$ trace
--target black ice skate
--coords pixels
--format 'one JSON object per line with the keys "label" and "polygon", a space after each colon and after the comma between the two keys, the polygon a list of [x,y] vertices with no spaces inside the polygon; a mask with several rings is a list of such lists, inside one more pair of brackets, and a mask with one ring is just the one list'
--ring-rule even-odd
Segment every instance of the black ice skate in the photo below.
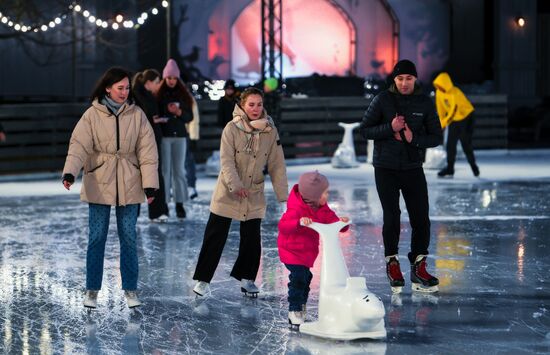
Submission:
{"label": "black ice skate", "polygon": [[392,293],[396,294],[401,293],[404,285],[404,279],[401,271],[400,266],[397,255],[386,256],[386,268],[387,276],[390,282]]}
{"label": "black ice skate", "polygon": [[439,291],[438,287],[439,281],[437,278],[429,274],[426,270],[426,255],[418,255],[414,263],[415,264],[411,264],[411,272],[412,290],[415,291],[431,293]]}
{"label": "black ice skate", "polygon": [[258,296],[259,290],[255,285],[253,280],[243,279],[241,281],[241,292],[246,296],[250,297],[255,298]]}
{"label": "black ice skate", "polygon": [[453,178],[454,173],[454,169],[448,168],[450,167],[446,167],[444,168],[437,173],[438,177],[443,178]]}

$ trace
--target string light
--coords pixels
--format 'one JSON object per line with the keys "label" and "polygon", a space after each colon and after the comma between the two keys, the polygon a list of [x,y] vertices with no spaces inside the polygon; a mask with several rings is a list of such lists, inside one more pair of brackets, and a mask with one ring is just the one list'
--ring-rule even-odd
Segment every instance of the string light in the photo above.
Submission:
{"label": "string light", "polygon": [[[160,12],[157,7],[153,7],[146,11],[142,12],[140,16],[134,19],[129,18],[119,13],[114,19],[106,20],[100,18],[89,11],[76,2],[73,2],[62,14],[52,19],[41,23],[30,25],[20,22],[13,22],[10,17],[0,12],[0,23],[12,27],[15,31],[26,32],[44,32],[59,25],[67,18],[67,14],[72,12],[80,15],[88,19],[89,23],[101,28],[105,29],[110,27],[114,30],[118,30],[121,26],[126,29],[137,29],[147,21],[150,17],[150,15],[156,15]],[[165,8],[169,7],[169,1],[164,0],[159,2],[162,7]]]}

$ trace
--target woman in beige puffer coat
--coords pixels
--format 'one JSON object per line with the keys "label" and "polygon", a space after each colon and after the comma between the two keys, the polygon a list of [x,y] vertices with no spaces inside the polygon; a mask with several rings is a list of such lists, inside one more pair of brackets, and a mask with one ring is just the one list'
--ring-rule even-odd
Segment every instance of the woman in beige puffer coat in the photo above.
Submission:
{"label": "woman in beige puffer coat", "polygon": [[261,238],[260,231],[261,219],[265,217],[266,207],[264,188],[264,167],[267,167],[278,202],[285,202],[288,197],[288,186],[284,156],[277,130],[263,107],[263,92],[254,88],[248,88],[240,96],[240,106],[236,105],[233,114],[233,120],[226,125],[222,133],[220,149],[220,172],[210,205],[210,214],[205,231],[203,243],[193,278],[198,281],[193,291],[201,296],[206,292],[219,262],[228,234],[232,218],[240,221],[240,239],[239,254],[230,275],[241,282],[241,289],[245,294],[255,296],[259,291],[254,282],[259,266],[261,255]]}
{"label": "woman in beige puffer coat", "polygon": [[148,203],[152,202],[155,190],[159,187],[157,170],[158,156],[153,130],[142,110],[129,100],[130,74],[122,68],[111,68],[100,79],[92,95],[92,106],[85,112],[73,131],[63,173],[63,184],[68,190],[83,167],[84,169],[81,196],[82,201],[89,203],[89,239],[86,264],[86,292],[84,302],[84,307],[93,308],[97,307],[97,295],[102,282],[105,245],[108,231],[111,206],[116,206],[117,227],[121,249],[120,265],[122,284],[129,307],[139,306],[140,302],[136,294],[138,275],[138,264],[136,242],[136,224],[139,205],[147,195]]}

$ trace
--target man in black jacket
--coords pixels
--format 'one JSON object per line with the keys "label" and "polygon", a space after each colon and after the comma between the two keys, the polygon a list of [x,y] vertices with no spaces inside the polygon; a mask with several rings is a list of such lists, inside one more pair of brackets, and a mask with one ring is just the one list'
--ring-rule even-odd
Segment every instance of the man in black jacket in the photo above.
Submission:
{"label": "man in black jacket", "polygon": [[442,144],[442,129],[433,103],[428,96],[422,94],[417,82],[417,74],[415,64],[408,60],[401,60],[395,66],[392,73],[393,82],[388,90],[382,92],[374,98],[364,116],[360,127],[362,135],[367,139],[374,139],[373,163],[375,170],[376,186],[383,210],[383,236],[388,276],[393,293],[401,293],[404,282],[398,259],[398,249],[400,229],[400,216],[399,199],[401,190],[406,205],[412,230],[411,243],[411,251],[407,254],[411,265],[411,278],[413,290],[428,292],[438,291],[439,280],[426,271],[426,260],[430,238],[430,226],[427,184],[422,166],[425,149]]}

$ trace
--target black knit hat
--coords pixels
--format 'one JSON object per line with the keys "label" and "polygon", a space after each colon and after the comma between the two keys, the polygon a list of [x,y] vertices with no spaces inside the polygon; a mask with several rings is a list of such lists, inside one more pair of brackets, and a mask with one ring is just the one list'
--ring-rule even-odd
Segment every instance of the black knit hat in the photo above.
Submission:
{"label": "black knit hat", "polygon": [[397,62],[394,67],[392,73],[392,79],[399,75],[406,74],[412,75],[416,77],[418,77],[415,65],[412,61],[404,59]]}

